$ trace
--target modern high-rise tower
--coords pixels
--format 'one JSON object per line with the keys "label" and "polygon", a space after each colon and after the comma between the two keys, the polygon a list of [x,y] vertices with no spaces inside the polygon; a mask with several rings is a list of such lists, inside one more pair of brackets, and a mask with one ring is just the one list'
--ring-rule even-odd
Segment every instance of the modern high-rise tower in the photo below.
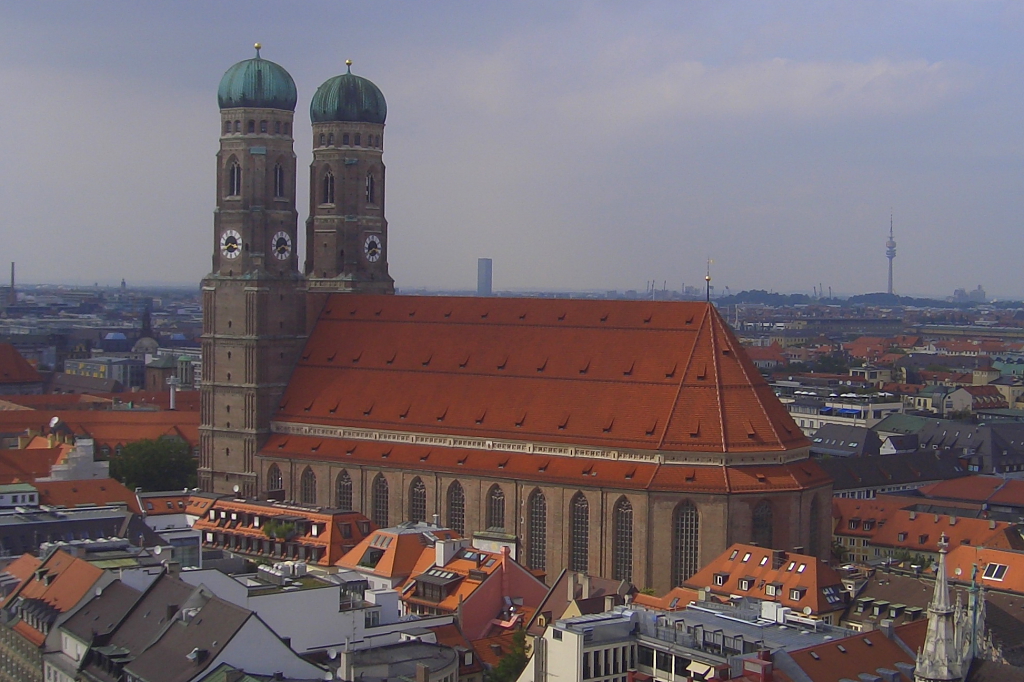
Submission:
{"label": "modern high-rise tower", "polygon": [[891,215],[890,226],[890,233],[889,238],[886,243],[886,256],[889,262],[888,265],[888,294],[894,294],[893,281],[893,261],[896,255],[896,243],[894,239],[893,232],[892,216]]}

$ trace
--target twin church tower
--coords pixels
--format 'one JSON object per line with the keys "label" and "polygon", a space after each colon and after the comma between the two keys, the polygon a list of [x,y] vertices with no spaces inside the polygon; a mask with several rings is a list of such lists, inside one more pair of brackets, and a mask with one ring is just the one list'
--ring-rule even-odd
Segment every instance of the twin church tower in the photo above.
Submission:
{"label": "twin church tower", "polygon": [[287,70],[261,57],[258,43],[255,57],[235,64],[223,76],[217,93],[221,115],[212,271],[203,281],[203,368],[201,404],[199,483],[203,490],[258,495],[255,456],[269,434],[270,419],[289,380],[308,333],[328,294],[336,292],[394,293],[394,285],[387,268],[387,224],[384,213],[385,169],[382,158],[386,104],[383,94],[371,81],[352,74],[350,61],[346,73],[330,78],[317,89],[310,106],[313,152],[303,258],[297,253],[296,158],[294,151],[294,115],[298,91]]}

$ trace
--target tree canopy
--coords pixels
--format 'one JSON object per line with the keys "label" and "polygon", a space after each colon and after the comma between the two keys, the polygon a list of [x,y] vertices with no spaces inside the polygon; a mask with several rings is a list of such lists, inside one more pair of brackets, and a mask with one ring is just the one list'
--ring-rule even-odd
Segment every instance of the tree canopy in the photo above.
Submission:
{"label": "tree canopy", "polygon": [[110,475],[132,490],[139,487],[144,492],[181,489],[195,487],[196,481],[197,462],[186,442],[174,439],[161,439],[159,440],[141,440],[125,446],[110,457]]}
{"label": "tree canopy", "polygon": [[519,628],[513,633],[511,646],[509,652],[502,657],[496,666],[485,673],[485,682],[515,682],[526,666],[528,659],[526,652],[526,629]]}

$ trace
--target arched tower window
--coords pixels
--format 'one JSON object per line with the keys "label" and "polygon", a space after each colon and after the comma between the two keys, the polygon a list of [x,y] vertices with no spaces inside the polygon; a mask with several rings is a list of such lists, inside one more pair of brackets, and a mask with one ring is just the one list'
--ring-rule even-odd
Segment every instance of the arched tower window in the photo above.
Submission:
{"label": "arched tower window", "polygon": [[284,487],[282,474],[279,468],[276,464],[272,464],[267,472],[267,490],[272,491],[283,490]]}
{"label": "arched tower window", "polygon": [[239,120],[235,120],[233,129],[235,133],[239,133],[240,131],[240,122]]}
{"label": "arched tower window", "polygon": [[266,120],[262,120],[260,123],[260,132],[264,134],[268,133],[268,125]]}
{"label": "arched tower window", "polygon": [[366,202],[370,204],[375,204],[375,179],[372,173],[368,173],[366,177]]}
{"label": "arched tower window", "polygon": [[241,189],[242,171],[240,166],[237,162],[232,161],[228,168],[227,185],[228,190],[227,195],[230,196],[239,196],[241,193]]}
{"label": "arched tower window", "polygon": [[322,132],[319,136],[319,146],[324,146],[325,142],[325,136]]}
{"label": "arched tower window", "polygon": [[334,144],[334,134],[332,133],[328,135],[328,139],[327,142],[328,146],[333,146]]}
{"label": "arched tower window", "polygon": [[275,121],[274,131],[276,135],[281,133],[281,122],[279,121]]}
{"label": "arched tower window", "polygon": [[227,120],[224,123],[224,134],[227,134],[231,132],[231,121]]}
{"label": "arched tower window", "polygon": [[274,196],[277,198],[281,198],[285,197],[285,176],[284,167],[279,163],[274,166]]}
{"label": "arched tower window", "polygon": [[814,556],[818,556],[821,549],[819,540],[820,534],[819,528],[820,522],[820,510],[817,496],[811,498],[809,509],[809,542],[808,549],[810,554]]}
{"label": "arched tower window", "polygon": [[489,490],[487,501],[487,529],[505,530],[505,496],[503,490],[495,483]]}
{"label": "arched tower window", "polygon": [[336,498],[335,503],[337,508],[341,510],[348,511],[352,510],[353,506],[353,486],[351,478],[347,471],[343,471],[337,476],[336,483]]}
{"label": "arched tower window", "polygon": [[771,504],[768,500],[762,500],[753,511],[752,520],[752,541],[760,547],[773,548],[773,512]]}
{"label": "arched tower window", "polygon": [[632,574],[633,558],[633,507],[627,498],[623,497],[616,503],[613,513],[613,538],[612,577],[616,580],[624,580],[631,583],[633,578]]}
{"label": "arched tower window", "polygon": [[426,512],[427,494],[426,487],[421,479],[417,476],[410,485],[409,500],[409,520],[416,522],[421,522],[426,520]]}
{"label": "arched tower window", "polygon": [[283,129],[283,134],[288,135],[290,134],[291,126],[291,124],[285,121]]}
{"label": "arched tower window", "polygon": [[446,523],[448,528],[455,531],[461,535],[465,535],[465,498],[464,489],[458,481],[454,481],[449,487],[447,493],[447,518]]}
{"label": "arched tower window", "polygon": [[300,501],[304,504],[316,504],[316,476],[309,466],[302,472],[300,483]]}
{"label": "arched tower window", "polygon": [[673,533],[673,586],[679,586],[699,569],[699,516],[697,508],[692,502],[684,501],[677,505],[673,513],[673,521],[672,525]]}
{"label": "arched tower window", "polygon": [[248,133],[254,133],[255,131],[255,122],[254,120],[250,120],[248,121],[248,125],[247,127]]}
{"label": "arched tower window", "polygon": [[344,133],[342,137],[342,144],[347,147],[350,143],[350,138],[348,133]]}
{"label": "arched tower window", "polygon": [[529,534],[527,538],[527,563],[530,568],[536,570],[546,570],[546,499],[541,490],[535,489],[528,499],[528,530]]}
{"label": "arched tower window", "polygon": [[331,204],[335,203],[335,179],[332,172],[329,168],[323,177],[322,186],[322,199],[321,203],[326,204]]}
{"label": "arched tower window", "polygon": [[374,479],[372,483],[372,498],[373,504],[372,515],[374,523],[380,528],[385,528],[389,527],[389,491],[388,482],[382,474],[378,474]]}
{"label": "arched tower window", "polygon": [[570,553],[569,570],[587,573],[588,569],[589,549],[589,502],[582,492],[577,492],[570,502]]}

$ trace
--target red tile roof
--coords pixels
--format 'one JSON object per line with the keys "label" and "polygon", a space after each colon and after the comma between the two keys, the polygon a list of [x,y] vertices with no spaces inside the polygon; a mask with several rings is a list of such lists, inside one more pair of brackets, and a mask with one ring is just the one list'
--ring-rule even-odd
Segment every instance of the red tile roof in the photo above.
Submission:
{"label": "red tile roof", "polygon": [[261,451],[264,457],[336,462],[364,466],[382,465],[432,472],[473,473],[552,483],[582,484],[620,488],[673,491],[755,493],[770,491],[804,490],[828,484],[832,480],[813,459],[791,463],[742,466],[698,466],[674,463],[657,463],[582,457],[550,456],[533,453],[437,447],[415,444],[353,440],[274,434]]}
{"label": "red tile roof", "polygon": [[[951,544],[946,559],[947,576],[950,580],[965,583],[970,582],[975,566],[977,567],[977,579],[985,588],[1024,595],[1024,553],[1005,549],[987,548],[971,546],[955,546]],[[993,570],[992,577],[985,578],[986,568],[990,563],[1006,566],[1005,571],[997,572]],[[1000,579],[995,579],[994,575],[999,575]]]}
{"label": "red tile roof", "polygon": [[39,432],[45,432],[50,419],[56,416],[77,435],[95,439],[96,448],[107,446],[113,449],[117,446],[141,440],[176,436],[182,438],[194,448],[198,443],[199,413],[194,411],[103,410],[70,410],[66,411],[20,410],[16,411],[0,411],[0,433],[19,433],[30,429]]}
{"label": "red tile roof", "polygon": [[35,383],[42,383],[42,378],[32,365],[28,363],[11,343],[0,343],[0,385]]}
{"label": "red tile roof", "polygon": [[807,446],[807,442],[714,307],[703,303],[334,295],[327,301],[281,403],[278,421],[584,444],[615,447],[694,452],[759,452],[786,451]]}
{"label": "red tile roof", "polygon": [[37,448],[0,450],[0,484],[8,484],[17,482],[26,483],[32,483],[38,478],[49,477],[51,466],[59,462],[64,456],[64,449],[61,445],[53,448]]}
{"label": "red tile roof", "polygon": [[[841,577],[823,561],[812,556],[786,552],[738,543],[733,545],[686,581],[683,586],[692,589],[707,588],[714,594],[725,596],[738,594],[778,602],[797,611],[810,610],[810,614],[819,615],[846,609]],[[775,595],[768,594],[767,587],[773,584],[777,586]],[[799,598],[793,599],[793,590],[799,594]],[[780,565],[776,566],[775,558],[780,560]],[[742,584],[745,580],[746,590]]]}
{"label": "red tile roof", "polygon": [[39,492],[41,504],[69,507],[91,504],[99,505],[124,503],[131,512],[140,513],[136,496],[121,483],[113,478],[63,481],[45,481],[34,483]]}
{"label": "red tile roof", "polygon": [[[394,528],[376,530],[347,552],[337,561],[336,566],[362,572],[367,572],[394,580],[403,580],[415,572],[419,564],[429,565],[434,559],[435,549],[425,543],[422,532],[402,532]],[[457,539],[461,537],[454,531],[443,528],[431,528],[430,532],[436,537],[443,540]],[[371,547],[381,549],[383,554],[371,566],[361,563]]]}
{"label": "red tile roof", "polygon": [[895,641],[888,638],[880,631],[871,631],[795,651],[788,653],[813,682],[834,682],[845,679],[859,681],[861,673],[876,676],[878,667],[897,671],[896,663],[915,664],[914,658]]}

